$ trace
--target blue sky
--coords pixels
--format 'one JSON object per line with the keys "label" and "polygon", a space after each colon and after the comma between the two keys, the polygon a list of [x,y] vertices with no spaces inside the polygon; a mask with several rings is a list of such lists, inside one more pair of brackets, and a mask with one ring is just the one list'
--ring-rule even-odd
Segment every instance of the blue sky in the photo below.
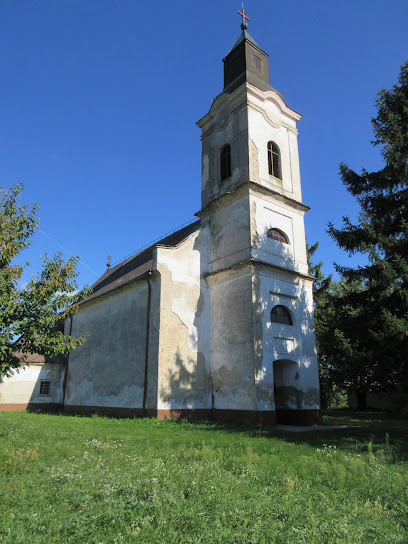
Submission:
{"label": "blue sky", "polygon": [[[25,185],[23,201],[29,203],[38,202],[41,225],[25,255],[33,265],[27,274],[37,271],[41,253],[61,251],[66,259],[72,254],[82,256],[80,283],[92,284],[106,269],[106,256],[111,253],[114,263],[190,219],[200,206],[201,147],[200,132],[195,123],[207,112],[214,97],[223,90],[223,58],[240,34],[239,2],[231,0],[144,2],[136,0],[1,0],[0,9],[1,84],[0,89],[0,186],[9,187],[18,181]],[[358,171],[363,167],[373,170],[382,166],[378,150],[370,145],[372,135],[370,119],[375,113],[375,96],[380,87],[388,88],[396,81],[401,63],[408,58],[408,4],[407,0],[313,1],[296,0],[284,2],[248,0],[244,6],[250,18],[249,33],[270,56],[271,85],[282,93],[288,106],[304,115],[298,125],[303,201],[312,208],[306,217],[306,233],[310,243],[320,240],[319,260],[323,260],[325,273],[331,272],[333,260],[346,265],[349,259],[325,233],[329,220],[339,225],[343,215],[355,216],[358,207],[342,186],[337,170],[341,160]]]}

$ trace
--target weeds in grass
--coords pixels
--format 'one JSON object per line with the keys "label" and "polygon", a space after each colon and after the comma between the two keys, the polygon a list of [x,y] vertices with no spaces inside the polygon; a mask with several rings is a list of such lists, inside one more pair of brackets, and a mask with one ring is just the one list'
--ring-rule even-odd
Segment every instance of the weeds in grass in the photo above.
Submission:
{"label": "weeds in grass", "polygon": [[359,543],[408,543],[408,462],[405,456],[408,442],[408,424],[379,418],[367,423],[350,417],[349,421],[359,421],[360,426],[332,433],[284,434],[277,431],[268,432],[253,428],[205,423],[194,424],[152,420],[113,420],[101,417],[85,418],[22,413],[0,415],[0,430],[3,435],[0,445],[0,542],[9,544],[76,543],[98,544],[161,543]]}

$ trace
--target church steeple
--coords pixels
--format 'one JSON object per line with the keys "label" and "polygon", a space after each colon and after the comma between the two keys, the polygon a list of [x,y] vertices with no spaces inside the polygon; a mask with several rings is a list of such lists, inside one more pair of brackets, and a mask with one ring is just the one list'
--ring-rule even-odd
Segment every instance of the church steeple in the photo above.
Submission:
{"label": "church steeple", "polygon": [[202,130],[202,206],[198,214],[203,230],[208,228],[208,270],[204,277],[209,288],[210,342],[210,361],[213,409],[256,410],[262,421],[274,421],[274,417],[305,421],[319,422],[319,391],[316,352],[312,316],[313,309],[312,282],[308,269],[303,216],[309,208],[302,203],[296,123],[302,117],[287,106],[279,92],[271,88],[269,81],[268,56],[247,32],[244,9],[241,35],[224,60],[224,91],[215,98],[208,113],[197,123]]}
{"label": "church steeple", "polygon": [[224,64],[224,91],[231,92],[245,82],[248,82],[264,91],[271,90],[269,76],[268,55],[264,52],[247,31],[248,26],[245,19],[248,19],[244,10],[240,13],[243,17],[243,21],[241,25],[242,33],[232,48],[223,60]]}
{"label": "church steeple", "polygon": [[202,210],[214,199],[226,194],[230,194],[243,183],[250,181],[295,200],[301,201],[301,190],[298,157],[296,124],[302,116],[287,107],[281,94],[269,85],[268,56],[247,32],[246,23],[242,23],[242,34],[224,59],[224,90],[214,100],[208,113],[197,124],[202,130],[203,157],[202,170]]}

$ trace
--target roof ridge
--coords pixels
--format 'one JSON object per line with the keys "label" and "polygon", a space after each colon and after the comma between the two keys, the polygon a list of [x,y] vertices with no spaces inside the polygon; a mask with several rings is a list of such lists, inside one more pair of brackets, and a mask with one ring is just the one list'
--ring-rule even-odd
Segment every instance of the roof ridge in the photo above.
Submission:
{"label": "roof ridge", "polygon": [[105,294],[134,281],[147,273],[153,267],[153,248],[158,244],[162,243],[169,246],[176,246],[191,234],[198,229],[201,222],[199,219],[186,224],[180,228],[169,233],[141,251],[130,256],[106,271],[92,286],[93,293],[84,302]]}
{"label": "roof ridge", "polygon": [[188,221],[160,236],[140,247],[139,249],[116,261],[112,265],[113,268],[119,264],[123,263],[130,258],[133,257],[166,238],[170,235],[177,232],[183,228],[197,221],[197,218],[193,218]]}

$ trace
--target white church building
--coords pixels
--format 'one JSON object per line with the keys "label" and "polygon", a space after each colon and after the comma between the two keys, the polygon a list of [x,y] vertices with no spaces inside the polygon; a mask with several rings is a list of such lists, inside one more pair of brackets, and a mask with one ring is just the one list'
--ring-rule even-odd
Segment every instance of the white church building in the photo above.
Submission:
{"label": "white church building", "polygon": [[93,286],[93,294],[80,304],[78,312],[65,326],[66,333],[76,337],[88,332],[86,344],[70,353],[66,360],[57,362],[35,360],[26,368],[0,384],[0,411],[48,406],[75,412],[167,418],[188,416],[239,421],[266,426],[282,423],[307,425],[320,423],[319,384],[313,321],[312,278],[308,272],[304,223],[304,214],[309,208],[302,202],[296,122],[302,117],[287,106],[281,94],[270,86],[268,56],[251,37],[244,23],[240,37],[224,59],[224,90],[214,100],[209,111],[197,124],[202,132],[201,210],[197,214],[197,221],[179,230],[107,271]]}

